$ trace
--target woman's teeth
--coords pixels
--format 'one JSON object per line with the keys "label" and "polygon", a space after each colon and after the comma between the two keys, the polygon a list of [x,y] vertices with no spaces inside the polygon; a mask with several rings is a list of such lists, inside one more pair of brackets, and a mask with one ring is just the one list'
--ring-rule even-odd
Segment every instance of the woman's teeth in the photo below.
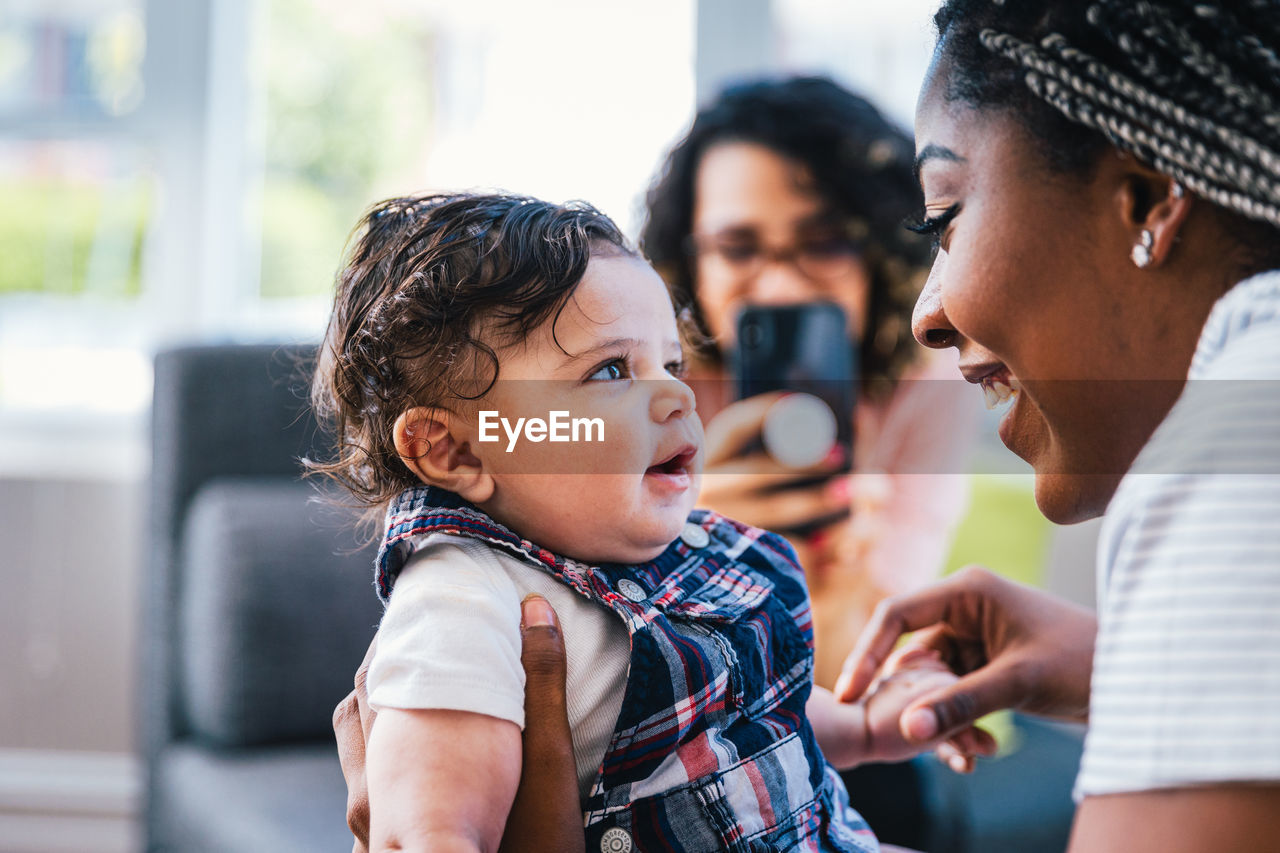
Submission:
{"label": "woman's teeth", "polygon": [[1011,378],[1008,382],[1001,380],[984,379],[981,383],[985,404],[988,410],[995,409],[1013,400],[1021,390],[1020,385],[1017,379]]}

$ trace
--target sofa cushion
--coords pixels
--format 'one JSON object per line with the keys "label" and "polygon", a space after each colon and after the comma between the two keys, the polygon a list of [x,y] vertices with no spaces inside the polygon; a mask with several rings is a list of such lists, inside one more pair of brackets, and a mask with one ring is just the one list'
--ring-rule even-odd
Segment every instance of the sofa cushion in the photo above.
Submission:
{"label": "sofa cushion", "polygon": [[182,536],[179,599],[181,697],[193,736],[224,747],[330,737],[333,706],[351,689],[352,678],[375,631],[382,610],[372,587],[373,547],[358,548],[349,513],[321,499],[310,484],[274,479],[221,479],[203,486],[194,498]]}
{"label": "sofa cushion", "polygon": [[156,853],[225,853],[229,851],[269,851],[280,853],[349,853],[354,840],[345,823],[346,790],[333,741],[317,745],[217,751],[189,743],[167,745],[158,756],[152,793],[157,824],[148,849]]}

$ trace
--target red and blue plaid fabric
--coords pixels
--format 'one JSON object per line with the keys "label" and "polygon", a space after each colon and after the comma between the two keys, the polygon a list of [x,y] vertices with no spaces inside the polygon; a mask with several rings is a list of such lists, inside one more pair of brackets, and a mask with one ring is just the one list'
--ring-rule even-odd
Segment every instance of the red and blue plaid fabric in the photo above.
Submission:
{"label": "red and blue plaid fabric", "polygon": [[588,850],[764,853],[778,851],[832,851],[866,853],[880,849],[871,829],[849,805],[843,782],[822,756],[804,712],[812,687],[812,625],[807,587],[791,547],[781,537],[699,509],[690,514],[689,524],[702,532],[678,538],[656,560],[640,565],[589,565],[556,555],[516,535],[452,493],[424,486],[403,492],[388,510],[386,536],[376,561],[376,588],[385,602],[398,572],[427,534],[439,532],[474,537],[515,555],[617,613],[625,622],[631,638],[630,668],[623,703],[611,742],[583,808]]}

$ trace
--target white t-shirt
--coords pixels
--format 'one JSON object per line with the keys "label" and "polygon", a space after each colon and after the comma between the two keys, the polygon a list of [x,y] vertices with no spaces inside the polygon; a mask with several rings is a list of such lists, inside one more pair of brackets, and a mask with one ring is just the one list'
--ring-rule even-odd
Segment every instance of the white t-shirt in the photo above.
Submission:
{"label": "white t-shirt", "polygon": [[560,622],[567,650],[567,705],[580,792],[585,797],[596,776],[620,712],[628,674],[631,641],[620,616],[515,557],[469,537],[432,533],[399,574],[380,625],[378,647],[368,673],[369,703],[375,708],[464,710],[524,724],[524,672],[521,665],[520,604],[529,593],[541,594],[553,606]]}
{"label": "white t-shirt", "polygon": [[1231,782],[1280,781],[1280,272],[1272,272],[1235,285],[1215,306],[1202,333],[1184,392],[1123,480],[1106,513],[1098,548],[1100,625],[1091,688],[1090,721],[1076,794],[1082,796]]}

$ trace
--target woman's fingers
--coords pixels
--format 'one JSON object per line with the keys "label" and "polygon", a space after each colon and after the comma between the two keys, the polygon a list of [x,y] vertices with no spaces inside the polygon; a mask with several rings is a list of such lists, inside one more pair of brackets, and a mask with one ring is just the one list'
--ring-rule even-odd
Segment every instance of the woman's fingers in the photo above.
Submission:
{"label": "woman's fingers", "polygon": [[723,515],[753,526],[785,533],[790,529],[811,524],[824,519],[838,520],[849,507],[833,501],[827,496],[821,484],[782,491],[749,493],[744,491],[733,491],[712,485],[716,477],[704,478],[705,487],[699,497],[699,505],[713,509]]}
{"label": "woman's fingers", "polygon": [[352,853],[366,853],[369,835],[369,807],[366,771],[366,746],[376,713],[369,707],[366,686],[368,669],[376,650],[377,640],[376,634],[354,678],[355,688],[336,706],[333,717],[333,726],[341,767],[348,790],[347,809],[347,823],[355,839]]}
{"label": "woman's fingers", "polygon": [[935,755],[956,773],[967,774],[973,772],[976,762],[973,756],[965,754],[949,742],[944,742],[935,747]]}
{"label": "woman's fingers", "polygon": [[773,392],[737,401],[728,405],[707,424],[705,435],[705,463],[708,467],[725,462],[741,455],[759,439],[765,417],[770,407],[784,395],[780,392]]}
{"label": "woman's fingers", "polygon": [[965,774],[970,773],[976,768],[976,757],[991,757],[997,752],[998,746],[994,737],[988,732],[976,726],[971,726],[937,745],[934,749],[935,756],[955,772]]}
{"label": "woman's fingers", "polygon": [[995,755],[998,750],[998,743],[991,733],[977,726],[971,726],[953,735],[948,742],[964,754],[988,757]]}
{"label": "woman's fingers", "polygon": [[963,676],[952,684],[926,695],[906,708],[900,718],[901,733],[909,742],[925,743],[940,737],[951,738],[987,714],[1021,705],[1028,692],[1027,681],[1020,673],[1022,666],[1018,658],[1005,657]]}
{"label": "woman's fingers", "polygon": [[824,518],[834,518],[848,511],[850,505],[846,479],[830,479],[841,463],[838,456],[806,469],[786,469],[764,454],[758,453],[730,461],[704,471],[702,490],[699,497],[700,504],[742,522],[767,529],[780,530],[802,526]]}
{"label": "woman's fingers", "polygon": [[966,597],[981,595],[987,580],[971,570],[966,570],[918,591],[884,599],[876,608],[846,661],[834,691],[841,701],[854,701],[865,692],[903,634],[938,624],[950,624],[959,612],[957,603]]}
{"label": "woman's fingers", "polygon": [[367,678],[370,665],[376,653],[379,635],[375,634],[354,677],[355,688],[354,693],[358,708],[364,740],[367,744],[377,712],[368,705]]}
{"label": "woman's fingers", "polygon": [[[819,479],[837,473],[844,461],[844,450],[836,446],[828,457],[808,467],[797,468],[784,466],[765,452],[757,451],[730,458],[704,467],[704,474],[714,477],[712,483],[719,492],[743,492],[754,498],[756,494],[784,488],[795,484]],[[846,505],[850,502],[850,485],[843,485],[841,497]]]}
{"label": "woman's fingers", "polygon": [[838,473],[846,461],[843,451],[837,448],[828,458],[805,468],[787,468],[759,449],[761,429],[768,411],[784,394],[779,392],[760,395],[730,404],[706,425],[705,464],[699,504],[756,527],[781,531],[792,530],[837,517],[848,510],[850,499],[848,482],[828,483],[829,476]]}
{"label": "woman's fingers", "polygon": [[568,720],[565,689],[566,663],[563,636],[555,612],[544,598],[531,594],[522,604],[522,662],[526,675],[522,775],[507,823],[500,850],[556,853],[582,851],[585,845],[574,756]]}
{"label": "woman's fingers", "polygon": [[346,819],[351,832],[355,837],[352,853],[366,853],[369,829],[369,811],[367,783],[365,773],[365,740],[354,689],[336,706],[333,717],[333,725],[340,763],[347,789]]}
{"label": "woman's fingers", "polygon": [[902,633],[928,628],[909,642],[941,650],[945,662],[959,680],[914,702],[902,716],[902,733],[912,742],[925,742],[951,734],[990,712],[1011,707],[1043,715],[1083,720],[1087,714],[1097,621],[1091,610],[975,568],[970,568],[922,590],[882,601],[846,662],[835,692],[842,701],[852,701],[864,693]]}

